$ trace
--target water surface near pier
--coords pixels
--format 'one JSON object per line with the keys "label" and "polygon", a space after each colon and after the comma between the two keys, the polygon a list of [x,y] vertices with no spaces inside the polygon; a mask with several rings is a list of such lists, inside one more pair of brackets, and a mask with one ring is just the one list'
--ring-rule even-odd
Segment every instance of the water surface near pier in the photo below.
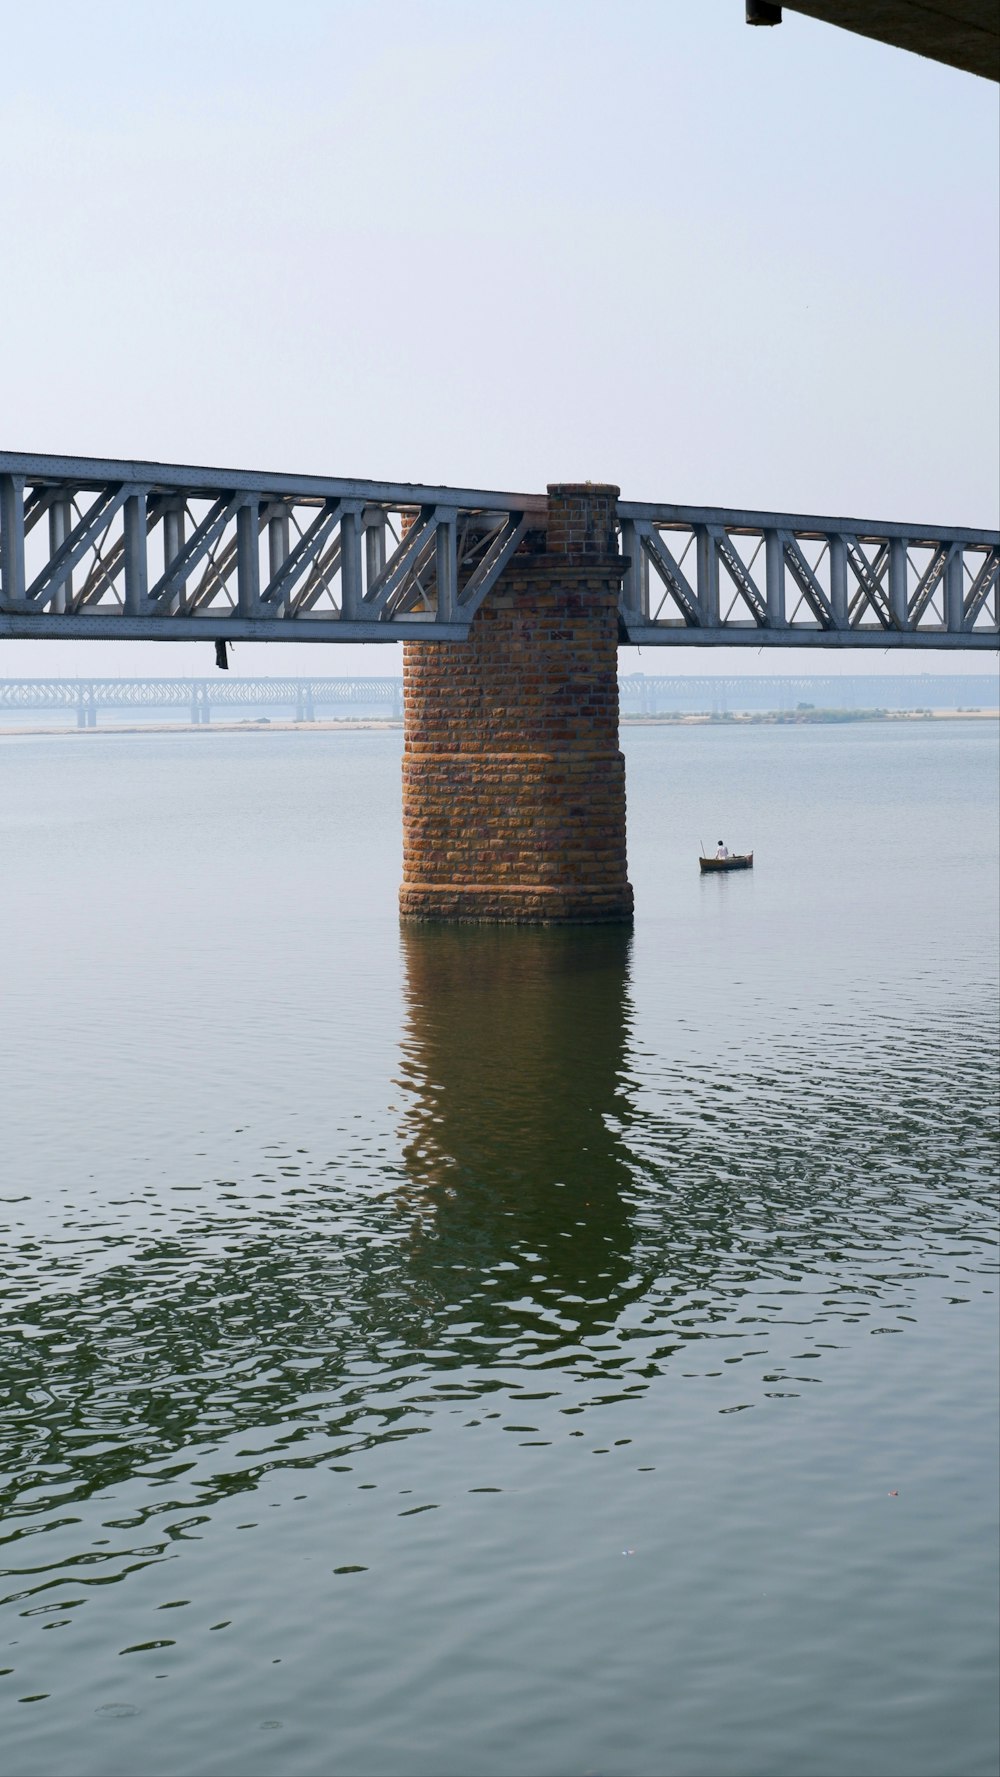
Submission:
{"label": "water surface near pier", "polygon": [[[319,1773],[656,1777],[986,1777],[995,1770],[997,733],[989,723],[626,731],[635,932],[398,929],[399,737],[393,733],[105,735],[0,739],[0,839],[4,861],[0,1605],[0,1769],[11,1777]],[[720,837],[758,856],[753,874],[700,879],[696,852]]]}

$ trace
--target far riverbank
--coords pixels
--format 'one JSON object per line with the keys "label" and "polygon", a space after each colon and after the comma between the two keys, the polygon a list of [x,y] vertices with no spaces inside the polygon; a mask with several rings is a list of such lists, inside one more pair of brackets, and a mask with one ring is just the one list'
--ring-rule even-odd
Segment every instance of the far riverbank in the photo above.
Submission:
{"label": "far riverbank", "polygon": [[[218,720],[203,724],[175,721],[118,723],[105,721],[92,728],[78,728],[69,722],[45,725],[24,725],[0,722],[0,738],[152,734],[193,733],[199,735],[274,732],[351,732],[396,730],[403,727],[402,720],[370,718],[325,719],[306,722],[265,718],[232,721]],[[1000,721],[1000,709],[953,709],[949,710],[812,710],[767,712],[624,715],[619,718],[621,727],[702,726],[834,725],[873,722],[918,722],[950,720]]]}

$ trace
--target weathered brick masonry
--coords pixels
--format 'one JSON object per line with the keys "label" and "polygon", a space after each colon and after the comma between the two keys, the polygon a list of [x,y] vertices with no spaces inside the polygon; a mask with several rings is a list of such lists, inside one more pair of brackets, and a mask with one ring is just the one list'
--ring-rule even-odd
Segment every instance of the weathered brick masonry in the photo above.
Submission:
{"label": "weathered brick masonry", "polygon": [[403,917],[529,923],[621,922],[632,917],[632,892],[626,873],[624,762],[618,746],[617,603],[622,566],[612,527],[617,488],[561,483],[549,489],[548,540],[544,551],[518,553],[473,621],[468,641],[455,644],[409,643],[404,646],[403,878],[399,905]]}

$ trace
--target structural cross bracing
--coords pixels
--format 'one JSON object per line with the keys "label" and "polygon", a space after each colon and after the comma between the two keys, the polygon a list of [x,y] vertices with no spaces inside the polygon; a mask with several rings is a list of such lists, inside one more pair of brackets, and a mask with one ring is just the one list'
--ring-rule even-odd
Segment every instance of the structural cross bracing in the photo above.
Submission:
{"label": "structural cross bracing", "polygon": [[[477,610],[520,547],[544,547],[547,496],[166,465],[0,453],[0,637],[375,641],[464,639]],[[623,562],[621,639],[641,645],[859,646],[996,649],[1000,638],[1000,533],[977,530],[617,501],[617,519]]]}
{"label": "structural cross bracing", "polygon": [[996,649],[1000,640],[1000,532],[618,501],[622,551],[627,563],[620,610],[629,641],[643,645],[662,643],[752,645],[914,647]]}
{"label": "structural cross bracing", "polygon": [[532,522],[545,525],[546,497],[155,464],[0,454],[0,634],[178,640],[220,635],[229,639],[394,640],[431,630],[438,640],[460,639]]}

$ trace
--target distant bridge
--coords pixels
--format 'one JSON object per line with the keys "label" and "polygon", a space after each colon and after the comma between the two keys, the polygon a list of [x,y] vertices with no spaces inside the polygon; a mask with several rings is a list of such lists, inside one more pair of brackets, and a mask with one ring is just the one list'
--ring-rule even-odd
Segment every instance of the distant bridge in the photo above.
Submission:
{"label": "distant bridge", "polygon": [[[289,476],[149,463],[0,453],[0,637],[331,641],[463,640],[477,611],[519,550],[544,550],[549,510],[545,495]],[[642,645],[804,646],[996,649],[1000,640],[1000,533],[984,530],[617,500],[608,544],[622,552],[621,640]]]}
{"label": "distant bridge", "polygon": [[[312,722],[319,710],[382,710],[390,720],[402,718],[404,681],[398,677],[231,677],[134,679],[112,678],[0,679],[0,711],[75,711],[78,728],[96,728],[99,711],[189,711],[191,723],[208,724],[213,709],[283,709],[298,722]],[[826,709],[995,709],[1000,707],[1000,679],[992,674],[827,676],[785,675],[654,676],[637,673],[619,679],[620,705],[623,715],[673,713],[794,710],[800,703]]]}
{"label": "distant bridge", "polygon": [[212,708],[285,709],[298,721],[314,721],[317,708],[385,707],[387,715],[398,718],[402,715],[403,682],[401,678],[368,678],[232,677],[131,679],[117,678],[32,679],[26,678],[0,680],[0,712],[75,710],[78,728],[96,727],[98,710],[128,711],[189,710],[192,724],[209,723]]}
{"label": "distant bridge", "polygon": [[801,705],[831,710],[999,709],[1000,705],[1000,678],[996,673],[950,674],[791,675],[657,676],[640,674],[623,675],[619,682],[621,712],[635,714],[752,711],[792,711]]}

